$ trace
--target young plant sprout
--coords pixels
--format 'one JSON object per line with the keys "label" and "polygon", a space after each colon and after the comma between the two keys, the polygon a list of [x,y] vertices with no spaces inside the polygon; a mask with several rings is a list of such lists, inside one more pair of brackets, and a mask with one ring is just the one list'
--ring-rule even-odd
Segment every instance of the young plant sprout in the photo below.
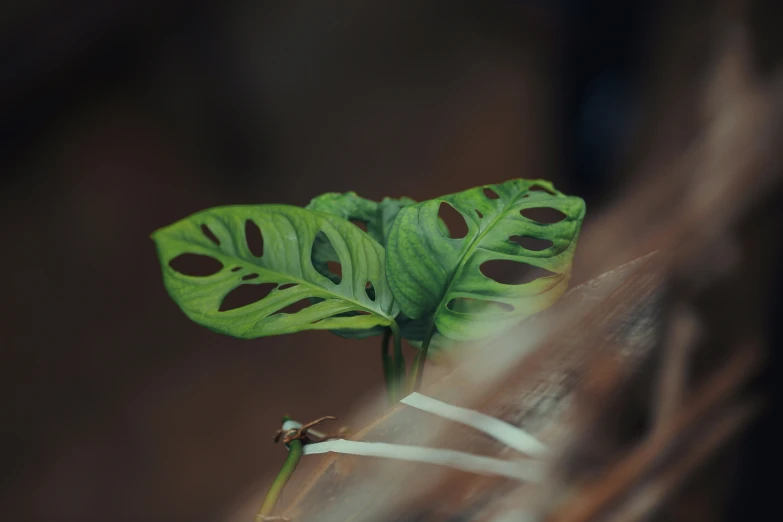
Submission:
{"label": "young plant sprout", "polygon": [[[393,403],[420,386],[424,364],[430,349],[444,350],[458,342],[492,337],[554,303],[567,288],[579,232],[586,209],[582,199],[561,194],[548,181],[519,179],[476,188],[418,203],[408,198],[371,201],[352,193],[327,193],[313,199],[306,208],[283,205],[222,206],[199,212],[153,233],[167,292],[191,320],[220,333],[246,339],[311,330],[327,330],[345,338],[381,337],[381,358],[389,398]],[[499,282],[490,269],[498,263],[536,269],[542,276],[515,284]],[[455,237],[438,214],[446,206],[457,212],[468,229],[464,237]],[[401,346],[403,337],[419,351],[407,376]],[[235,295],[256,291],[254,302],[229,306]],[[304,300],[309,306],[293,312],[288,308]],[[200,262],[205,264],[196,271],[187,262]],[[534,247],[522,240],[538,241]]]}
{"label": "young plant sprout", "polygon": [[[585,209],[584,200],[561,193],[548,181],[515,179],[499,184],[482,186],[421,202],[406,198],[371,201],[352,192],[324,194],[313,199],[305,208],[283,205],[224,206],[201,211],[153,233],[167,292],[191,320],[216,332],[245,339],[294,333],[306,330],[326,330],[345,338],[381,337],[381,360],[387,393],[391,404],[421,387],[424,364],[431,350],[445,351],[460,342],[493,338],[530,316],[552,305],[566,290]],[[288,439],[289,456],[267,499],[276,498],[302,454],[302,436]],[[528,277],[507,281],[495,270],[499,265],[528,268]],[[401,347],[403,339],[419,350],[407,375]],[[446,211],[455,213],[466,233],[451,231],[442,217]],[[252,301],[234,304],[236,296],[251,294]],[[303,302],[308,306],[295,311],[290,308]]]}

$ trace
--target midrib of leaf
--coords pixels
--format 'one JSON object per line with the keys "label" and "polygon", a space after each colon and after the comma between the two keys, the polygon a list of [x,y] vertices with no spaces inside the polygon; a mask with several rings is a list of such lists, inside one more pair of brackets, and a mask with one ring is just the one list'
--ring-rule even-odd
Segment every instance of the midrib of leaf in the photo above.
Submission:
{"label": "midrib of leaf", "polygon": [[[339,299],[347,301],[368,312],[373,315],[379,316],[394,323],[394,318],[379,313],[375,310],[368,308],[360,302],[346,297],[342,295],[332,293],[328,290],[303,279],[261,266],[250,260],[239,256],[235,254],[230,254],[226,256],[239,261],[259,270],[282,276],[281,278],[290,279],[295,282],[319,293],[328,293],[333,296],[332,299]],[[207,250],[214,252],[216,251],[222,255],[227,255],[218,248],[211,247]],[[204,284],[210,284],[206,281],[203,281]],[[244,284],[253,284],[251,283],[241,283]],[[204,245],[197,245],[203,247]]]}
{"label": "midrib of leaf", "polygon": [[509,208],[517,202],[519,195],[523,192],[519,192],[506,206],[478,236],[472,241],[469,244],[465,254],[452,275],[439,303],[435,311],[432,315],[429,328],[432,331],[435,325],[435,318],[444,304],[454,282],[461,273],[461,271],[469,258],[473,253],[485,235],[491,230],[495,223],[501,219],[507,212]]}

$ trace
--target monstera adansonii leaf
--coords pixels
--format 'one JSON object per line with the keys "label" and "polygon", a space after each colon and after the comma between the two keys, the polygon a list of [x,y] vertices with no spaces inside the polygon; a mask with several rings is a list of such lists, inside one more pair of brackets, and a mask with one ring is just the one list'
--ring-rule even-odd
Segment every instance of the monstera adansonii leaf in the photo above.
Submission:
{"label": "monstera adansonii leaf", "polygon": [[[383,247],[354,225],[337,216],[285,205],[255,205],[218,207],[197,213],[155,232],[152,237],[157,246],[165,287],[172,298],[192,320],[215,331],[241,338],[253,338],[316,329],[364,330],[390,324],[399,312],[385,278],[385,257]],[[341,274],[331,278],[317,271],[312,261],[315,240],[328,242],[341,266]],[[257,293],[259,300],[238,306],[225,307],[231,293]],[[184,270],[186,261],[207,261],[212,267],[208,270],[199,264],[200,273],[194,273],[195,263]],[[286,308],[303,300],[311,305],[289,314]],[[368,295],[368,286],[373,288],[372,294]]]}
{"label": "monstera adansonii leaf", "polygon": [[[390,229],[394,220],[401,209],[417,202],[405,196],[399,199],[386,197],[380,203],[358,196],[354,191],[345,193],[325,193],[311,200],[306,208],[335,215],[358,224],[364,224],[370,237],[384,246]],[[318,237],[313,249],[313,264],[319,272],[330,278],[336,277],[328,269],[328,263],[336,261],[336,253],[328,242]],[[401,313],[396,319],[403,337],[413,340],[421,340],[426,332],[427,321],[412,321]],[[332,330],[337,335],[348,338],[363,338],[382,334],[385,327],[378,326],[362,330]],[[373,294],[374,288],[368,288],[368,293]],[[445,227],[441,220],[440,226]]]}
{"label": "monstera adansonii leaf", "polygon": [[[504,183],[477,188],[404,207],[399,213],[391,228],[386,245],[388,282],[403,313],[413,319],[427,319],[445,343],[474,340],[492,336],[553,304],[567,288],[579,231],[585,214],[585,204],[580,198],[567,196],[555,190],[550,182],[539,180],[512,180]],[[447,204],[459,213],[467,226],[467,234],[459,239],[443,234],[438,224],[439,210]],[[491,269],[498,263],[527,269],[527,276],[544,275],[531,280],[497,281]]]}
{"label": "monstera adansonii leaf", "polygon": [[404,197],[398,199],[386,197],[380,202],[373,201],[359,196],[354,192],[344,193],[325,193],[311,200],[306,208],[339,216],[347,220],[364,223],[368,234],[381,245],[385,245],[389,230],[400,209],[416,202],[410,198]]}

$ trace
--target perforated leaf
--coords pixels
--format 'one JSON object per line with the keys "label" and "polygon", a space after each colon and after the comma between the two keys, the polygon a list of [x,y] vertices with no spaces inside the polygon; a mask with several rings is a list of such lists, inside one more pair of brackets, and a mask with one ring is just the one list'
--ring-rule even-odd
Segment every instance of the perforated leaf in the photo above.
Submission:
{"label": "perforated leaf", "polygon": [[[490,336],[553,304],[566,289],[580,228],[585,214],[585,204],[580,198],[567,196],[555,190],[550,182],[539,180],[512,180],[502,184],[480,187],[402,208],[389,232],[387,244],[387,278],[403,313],[414,319],[426,318],[433,321],[440,335],[449,340],[472,340]],[[449,205],[460,214],[467,227],[467,234],[461,238],[448,237],[439,229],[438,216],[441,205]],[[544,277],[534,277],[530,280],[503,281],[493,266],[498,263],[527,268],[529,277],[533,268],[547,271]],[[545,216],[547,212],[557,214],[558,222]],[[531,246],[527,241],[540,243]]]}
{"label": "perforated leaf", "polygon": [[339,216],[348,220],[364,223],[368,234],[381,245],[385,245],[388,232],[400,209],[416,202],[412,199],[404,197],[398,199],[386,197],[380,202],[373,201],[359,196],[354,192],[344,193],[325,193],[311,200],[306,208]]}
{"label": "perforated leaf", "polygon": [[[388,232],[401,208],[416,203],[411,198],[403,197],[398,199],[386,197],[380,203],[358,196],[354,191],[345,193],[325,193],[313,199],[306,208],[312,210],[329,213],[365,226],[368,234],[381,245],[385,245]],[[327,269],[327,263],[336,261],[336,255],[330,244],[319,236],[313,250],[313,263],[317,270],[328,277],[335,278]],[[401,314],[396,319],[403,337],[410,339],[422,339],[427,326],[421,322],[415,322]],[[383,334],[383,327],[374,327],[366,330],[332,330],[337,335],[348,338],[363,338]],[[373,294],[375,288],[368,288],[368,293]]]}
{"label": "perforated leaf", "polygon": [[[152,236],[157,246],[165,286],[172,298],[192,320],[215,331],[241,338],[251,338],[316,329],[345,329],[362,330],[389,324],[399,312],[385,278],[384,248],[351,223],[336,216],[285,205],[256,205],[219,207],[200,212],[155,232]],[[338,281],[326,277],[315,268],[312,261],[313,247],[317,236],[328,241],[342,268]],[[271,291],[255,302],[226,309],[226,297],[242,289],[255,290],[265,286]],[[216,265],[206,274],[196,274],[177,267],[180,260],[199,255]],[[288,313],[287,306],[314,298],[318,302],[293,313]],[[366,293],[368,283],[374,288],[373,295]]]}

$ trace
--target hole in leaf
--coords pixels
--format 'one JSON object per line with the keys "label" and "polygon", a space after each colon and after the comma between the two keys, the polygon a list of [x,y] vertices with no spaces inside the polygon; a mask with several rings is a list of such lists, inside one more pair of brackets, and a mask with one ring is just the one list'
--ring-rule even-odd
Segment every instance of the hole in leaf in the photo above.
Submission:
{"label": "hole in leaf", "polygon": [[337,257],[336,251],[327,235],[320,230],[315,237],[311,250],[311,261],[317,272],[328,279],[335,284],[340,284],[342,277],[341,264],[338,259],[328,259],[328,257]]}
{"label": "hole in leaf", "polygon": [[488,278],[502,284],[513,285],[526,284],[541,278],[557,275],[557,274],[548,270],[525,263],[508,260],[491,260],[483,263],[480,267],[480,271]]}
{"label": "hole in leaf", "polygon": [[483,190],[484,195],[489,199],[499,199],[500,196],[492,189],[487,187],[486,186]]}
{"label": "hole in leaf", "polygon": [[250,280],[255,279],[259,277],[259,274],[255,273],[251,273],[253,274],[249,274],[242,277],[242,280]]}
{"label": "hole in leaf", "polygon": [[250,251],[255,257],[262,257],[264,247],[263,236],[259,227],[251,220],[247,220],[245,224],[245,235],[247,244]]}
{"label": "hole in leaf", "polygon": [[333,261],[329,261],[327,264],[327,268],[330,273],[335,277],[331,278],[337,285],[342,281],[342,277],[341,264],[338,262]]}
{"label": "hole in leaf", "polygon": [[533,185],[527,190],[530,192],[534,192],[538,191],[547,193],[551,195],[556,195],[556,193],[549,189],[543,186],[539,185]]}
{"label": "hole in leaf", "polygon": [[550,240],[525,236],[514,235],[509,237],[509,240],[516,243],[527,250],[534,251],[542,251],[552,247],[554,243]]}
{"label": "hole in leaf", "polygon": [[477,209],[474,209],[476,213],[480,219],[483,218],[483,214]]}
{"label": "hole in leaf", "polygon": [[522,209],[520,212],[522,216],[532,220],[540,224],[554,224],[563,221],[567,216],[562,212],[550,207],[537,207],[531,208]]}
{"label": "hole in leaf", "polygon": [[233,267],[231,270],[231,272],[236,272],[241,270],[243,268],[236,266],[238,267]]}
{"label": "hole in leaf", "polygon": [[351,222],[352,223],[365,232],[367,232],[367,222],[356,219],[352,219]]}
{"label": "hole in leaf", "polygon": [[462,214],[449,204],[445,202],[441,202],[438,213],[439,218],[443,220],[450,232],[451,238],[456,239],[464,238],[468,232],[468,226]]}
{"label": "hole in leaf", "polygon": [[285,289],[294,287],[299,286],[295,283],[286,283],[284,284],[279,286],[278,289],[279,290],[285,290]]}
{"label": "hole in leaf", "polygon": [[312,304],[308,298],[304,298],[281,309],[273,315],[286,314],[294,314],[308,307]]}
{"label": "hole in leaf", "polygon": [[176,257],[169,262],[169,266],[176,271],[185,275],[195,277],[204,277],[214,275],[223,268],[223,264],[215,258],[209,256],[189,253],[185,253]]}
{"label": "hole in leaf", "polygon": [[200,228],[203,234],[214,243],[219,246],[220,245],[220,241],[206,224],[202,224]]}
{"label": "hole in leaf", "polygon": [[367,281],[365,288],[365,291],[367,296],[371,301],[375,301],[375,291],[374,287],[371,282]]}
{"label": "hole in leaf", "polygon": [[461,297],[450,300],[447,304],[447,308],[452,311],[459,313],[486,314],[496,313],[513,312],[515,308],[509,304],[497,301],[481,300]]}
{"label": "hole in leaf", "polygon": [[278,286],[274,283],[264,283],[256,285],[248,284],[241,285],[229,292],[224,298],[219,309],[220,312],[223,312],[240,308],[247,306],[262,300],[273,290]]}

